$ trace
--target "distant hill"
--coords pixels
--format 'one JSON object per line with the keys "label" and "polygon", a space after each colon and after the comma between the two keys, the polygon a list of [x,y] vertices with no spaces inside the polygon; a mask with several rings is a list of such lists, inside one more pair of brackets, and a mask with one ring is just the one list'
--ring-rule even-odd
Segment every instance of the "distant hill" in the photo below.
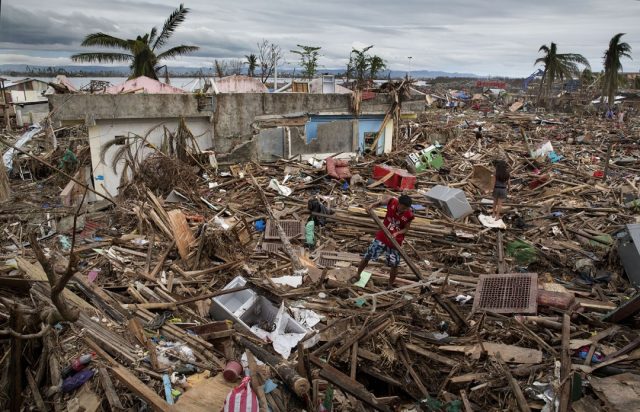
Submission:
{"label": "distant hill", "polygon": [[[128,75],[130,69],[125,66],[87,66],[73,65],[51,66],[40,66],[20,64],[0,64],[0,74],[12,76],[54,76],[57,74],[65,74],[71,76],[97,75],[104,76],[117,76]],[[459,77],[473,78],[480,76],[470,73],[465,73],[425,70],[411,70],[411,77],[416,78]],[[213,68],[199,67],[169,67],[169,73],[173,76],[195,76],[201,74],[214,74]],[[385,77],[397,78],[404,77],[407,72],[395,70],[381,72],[378,78],[387,78]],[[318,72],[324,74],[344,74],[345,69],[323,69]],[[284,70],[279,70],[279,74],[283,76],[289,76],[295,72],[291,68]],[[301,71],[296,68],[295,73],[299,75]]]}

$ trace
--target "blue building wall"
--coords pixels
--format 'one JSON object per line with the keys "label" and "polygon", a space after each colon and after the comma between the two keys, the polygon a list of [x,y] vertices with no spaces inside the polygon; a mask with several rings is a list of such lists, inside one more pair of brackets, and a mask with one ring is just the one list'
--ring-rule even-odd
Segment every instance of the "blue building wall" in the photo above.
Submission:
{"label": "blue building wall", "polygon": [[[384,115],[364,115],[356,118],[352,115],[316,115],[311,116],[305,127],[305,132],[307,143],[318,138],[318,126],[330,122],[346,120],[356,120],[358,127],[358,146],[362,152],[364,149],[364,141],[365,133],[377,133],[382,124],[384,119]],[[378,142],[377,149],[377,154],[382,154],[384,149],[385,132],[384,129]]]}

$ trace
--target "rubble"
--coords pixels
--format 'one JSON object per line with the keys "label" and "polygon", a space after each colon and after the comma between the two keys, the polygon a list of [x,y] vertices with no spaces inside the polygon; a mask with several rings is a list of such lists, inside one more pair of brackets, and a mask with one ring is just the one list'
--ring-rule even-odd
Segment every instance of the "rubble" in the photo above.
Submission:
{"label": "rubble", "polygon": [[[630,410],[637,395],[640,352],[638,292],[632,286],[638,277],[635,244],[624,240],[624,229],[638,223],[638,118],[628,119],[622,130],[601,118],[522,112],[523,104],[494,105],[489,117],[470,108],[457,110],[453,116],[444,109],[431,109],[401,125],[391,154],[367,154],[348,161],[330,158],[318,168],[303,160],[282,159],[272,163],[214,164],[185,143],[191,133],[182,121],[171,145],[142,160],[131,157],[131,174],[114,199],[95,190],[84,168],[91,163],[83,130],[55,129],[58,149],[46,145],[46,133],[37,130],[12,159],[10,201],[0,204],[0,281],[3,408],[74,409],[109,409],[218,410],[230,399],[249,397],[263,410],[283,411],[422,410],[428,411],[567,410]],[[385,210],[367,210],[368,204],[387,194],[412,196],[415,216],[403,246],[395,245],[403,259],[396,287],[387,290],[388,268],[375,261],[359,280],[355,278],[358,261],[378,230],[389,230],[380,222]],[[493,160],[504,159],[511,169],[511,185],[500,230],[485,219],[491,210]],[[78,162],[56,168],[68,147]],[[472,125],[482,122],[484,142],[478,147]],[[8,135],[0,141],[13,148]]]}

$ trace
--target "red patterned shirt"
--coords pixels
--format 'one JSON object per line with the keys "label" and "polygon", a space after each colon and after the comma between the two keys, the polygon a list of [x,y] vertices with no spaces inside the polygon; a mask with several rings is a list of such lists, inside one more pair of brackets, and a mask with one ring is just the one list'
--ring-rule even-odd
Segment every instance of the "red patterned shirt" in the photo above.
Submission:
{"label": "red patterned shirt", "polygon": [[[398,211],[399,202],[397,198],[393,198],[388,201],[386,215],[384,219],[383,224],[387,227],[391,234],[394,234],[399,245],[402,245],[405,235],[403,234],[395,235],[395,233],[405,228],[414,218],[414,217],[411,207],[402,213]],[[387,237],[381,229],[376,235],[376,239],[382,242],[389,247],[394,248],[393,244]]]}

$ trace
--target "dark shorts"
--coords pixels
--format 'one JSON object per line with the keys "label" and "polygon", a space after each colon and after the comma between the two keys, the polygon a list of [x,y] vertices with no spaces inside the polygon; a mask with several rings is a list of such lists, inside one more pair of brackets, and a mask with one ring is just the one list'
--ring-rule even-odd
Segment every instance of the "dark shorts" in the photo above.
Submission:
{"label": "dark shorts", "polygon": [[389,247],[382,242],[376,239],[374,239],[369,246],[364,256],[364,259],[369,260],[377,260],[383,252],[386,256],[386,260],[387,266],[392,267],[398,267],[400,263],[400,256],[398,251],[394,248]]}
{"label": "dark shorts", "polygon": [[496,199],[506,199],[507,197],[507,190],[508,189],[504,188],[495,187],[493,193],[493,197]]}

